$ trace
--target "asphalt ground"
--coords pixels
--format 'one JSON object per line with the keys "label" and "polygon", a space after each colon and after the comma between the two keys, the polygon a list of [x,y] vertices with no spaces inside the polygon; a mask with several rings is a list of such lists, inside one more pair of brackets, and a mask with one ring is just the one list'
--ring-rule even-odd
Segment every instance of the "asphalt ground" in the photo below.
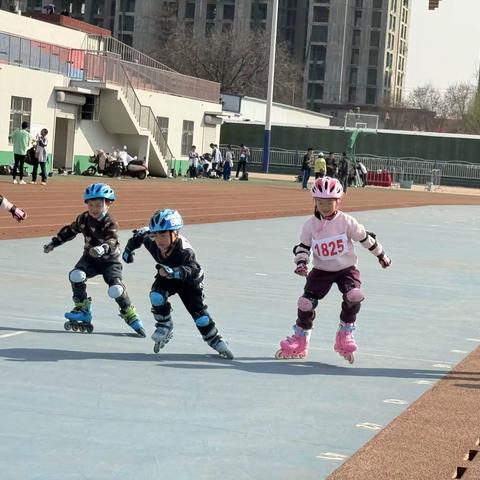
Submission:
{"label": "asphalt ground", "polygon": [[[304,281],[293,274],[291,250],[305,217],[290,217],[186,226],[184,233],[193,244],[206,274],[206,303],[221,332],[228,339],[236,357],[233,362],[220,358],[203,342],[183,307],[174,299],[175,338],[156,356],[151,339],[134,338],[117,314],[116,304],[109,299],[101,277],[89,281],[89,293],[93,298],[95,333],[81,334],[63,331],[63,312],[71,308],[68,272],[82,253],[79,238],[46,255],[41,250],[48,237],[0,240],[0,259],[2,266],[2,317],[0,329],[0,452],[3,479],[142,479],[149,478],[202,479],[320,479],[325,478],[406,409],[480,343],[475,314],[479,294],[474,279],[480,255],[477,246],[479,223],[475,206],[434,206],[354,213],[376,235],[394,261],[390,269],[382,270],[374,257],[358,246],[365,299],[359,316],[356,336],[360,349],[353,367],[332,351],[341,298],[336,289],[319,305],[309,358],[305,361],[278,361],[273,358],[280,339],[290,333]],[[150,335],[154,328],[147,296],[155,273],[153,260],[146,251],[137,254],[135,264],[126,266],[124,281]],[[124,245],[130,232],[122,230],[121,240]]]}

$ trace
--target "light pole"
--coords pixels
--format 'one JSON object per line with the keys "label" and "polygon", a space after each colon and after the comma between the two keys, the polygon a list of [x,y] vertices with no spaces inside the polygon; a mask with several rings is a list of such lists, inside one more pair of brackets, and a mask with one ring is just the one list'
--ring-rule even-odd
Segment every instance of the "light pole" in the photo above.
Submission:
{"label": "light pole", "polygon": [[273,6],[271,27],[270,40],[270,56],[269,60],[268,83],[266,113],[264,137],[263,159],[262,164],[264,173],[268,173],[269,169],[270,146],[271,134],[271,112],[273,100],[274,79],[276,44],[277,31],[278,11],[278,0],[273,0]]}
{"label": "light pole", "polygon": [[342,88],[343,78],[344,62],[345,52],[346,34],[346,30],[347,24],[346,26],[349,3],[349,0],[345,0],[345,8],[344,17],[343,34],[342,45],[341,60],[339,90],[339,94],[338,103],[342,103]]}

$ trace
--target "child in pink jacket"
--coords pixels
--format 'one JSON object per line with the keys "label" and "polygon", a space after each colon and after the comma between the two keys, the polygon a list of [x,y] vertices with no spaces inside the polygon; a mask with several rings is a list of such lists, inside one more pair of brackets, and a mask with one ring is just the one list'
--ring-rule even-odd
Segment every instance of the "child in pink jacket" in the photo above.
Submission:
{"label": "child in pink jacket", "polygon": [[[354,325],[364,297],[361,287],[360,273],[357,267],[357,258],[353,242],[357,241],[377,257],[381,267],[386,268],[391,265],[391,260],[384,252],[382,245],[377,242],[375,234],[368,232],[355,218],[338,210],[344,189],[338,180],[330,177],[317,178],[311,190],[315,204],[314,215],[307,220],[303,226],[299,243],[293,250],[296,265],[295,274],[307,277],[303,295],[298,299],[298,315],[293,335],[280,342],[280,349],[276,354],[276,359],[303,358],[307,356],[311,331],[318,301],[325,297],[335,282],[343,296],[340,317],[340,322],[335,341],[334,350],[351,363],[354,361],[354,352],[358,349],[353,335]],[[313,253],[313,269],[308,273],[308,264]]]}

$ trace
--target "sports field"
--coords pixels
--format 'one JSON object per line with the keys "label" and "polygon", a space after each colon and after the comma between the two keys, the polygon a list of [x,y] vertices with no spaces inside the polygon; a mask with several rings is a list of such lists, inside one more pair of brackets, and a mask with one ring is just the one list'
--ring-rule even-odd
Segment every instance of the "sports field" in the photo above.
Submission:
{"label": "sports field", "polygon": [[72,307],[68,273],[80,255],[82,242],[78,238],[45,256],[41,245],[82,210],[82,192],[92,178],[54,177],[48,185],[13,185],[0,178],[0,193],[29,212],[29,219],[19,226],[6,215],[0,217],[0,253],[2,268],[2,313],[0,324],[0,454],[3,479],[130,479],[161,478],[190,479],[418,479],[451,478],[458,466],[467,480],[480,477],[480,459],[473,452],[478,450],[478,393],[480,374],[477,271],[480,196],[373,188],[349,190],[343,206],[377,235],[394,262],[386,271],[362,247],[357,248],[366,298],[359,316],[357,335],[360,350],[352,367],[332,350],[341,298],[334,290],[319,306],[308,361],[274,361],[279,340],[290,332],[304,281],[293,274],[291,247],[298,242],[299,229],[312,208],[310,196],[295,183],[262,178],[244,182],[161,180],[111,180],[118,199],[110,211],[120,223],[122,245],[127,241],[131,228],[145,225],[155,209],[177,207],[185,219],[184,235],[192,242],[206,275],[206,303],[222,334],[228,339],[236,357],[232,362],[218,357],[204,344],[182,305],[174,300],[175,338],[156,356],[149,336],[154,328],[147,295],[156,269],[147,251],[137,253],[135,263],[124,267],[124,281],[148,331],[147,339],[133,337],[122,321],[100,277],[87,283],[93,300],[94,334],[77,334],[63,330],[63,313]]}

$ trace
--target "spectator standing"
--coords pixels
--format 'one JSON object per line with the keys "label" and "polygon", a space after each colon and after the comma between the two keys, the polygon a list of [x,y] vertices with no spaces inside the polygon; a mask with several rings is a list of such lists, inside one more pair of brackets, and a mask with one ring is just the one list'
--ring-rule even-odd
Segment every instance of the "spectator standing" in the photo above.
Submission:
{"label": "spectator standing", "polygon": [[41,184],[46,186],[47,178],[46,169],[47,153],[46,149],[48,142],[47,138],[48,130],[43,128],[37,138],[36,143],[35,155],[36,159],[33,166],[32,175],[32,179],[31,183],[36,185],[37,181],[37,176],[38,168],[40,165],[42,181]]}
{"label": "spectator standing", "polygon": [[230,178],[233,165],[233,153],[230,145],[227,145],[227,148],[225,156],[225,160],[223,166],[223,178],[225,181],[229,181],[232,179]]}
{"label": "spectator standing", "polygon": [[[28,122],[22,122],[21,129],[16,129],[12,134],[11,138],[12,138],[14,158],[14,165],[12,175],[14,184],[23,184],[27,183],[23,180],[24,170],[24,164],[27,151],[32,140],[30,133],[28,130],[29,126]],[[16,181],[17,171],[19,175],[19,182]]]}
{"label": "spectator standing", "polygon": [[364,164],[358,160],[356,162],[356,168],[357,174],[360,179],[360,186],[364,188],[367,184],[367,175],[368,171]]}
{"label": "spectator standing", "polygon": [[245,146],[245,144],[241,144],[239,154],[239,159],[237,167],[236,176],[237,179],[239,176],[240,170],[242,170],[242,176],[245,176],[247,169],[247,164],[249,160],[250,155],[250,151],[248,147]]}
{"label": "spectator standing", "polygon": [[314,159],[313,148],[309,147],[305,155],[304,155],[301,169],[302,171],[302,189],[307,191],[308,187],[308,181],[310,177],[312,168],[314,163]]}
{"label": "spectator standing", "polygon": [[323,152],[320,152],[314,163],[314,169],[315,179],[325,176],[326,172],[326,163]]}
{"label": "spectator standing", "polygon": [[194,145],[193,144],[189,153],[189,175],[191,179],[196,179],[197,177],[198,168],[199,160],[199,156],[197,152],[196,151],[196,146]]}
{"label": "spectator standing", "polygon": [[326,175],[332,178],[336,178],[337,176],[337,164],[334,153],[333,152],[329,152],[329,154],[326,160]]}
{"label": "spectator standing", "polygon": [[338,164],[338,172],[337,170],[338,179],[342,185],[344,193],[348,192],[347,191],[348,183],[348,179],[350,167],[349,161],[347,157],[345,152],[343,152],[340,160]]}

